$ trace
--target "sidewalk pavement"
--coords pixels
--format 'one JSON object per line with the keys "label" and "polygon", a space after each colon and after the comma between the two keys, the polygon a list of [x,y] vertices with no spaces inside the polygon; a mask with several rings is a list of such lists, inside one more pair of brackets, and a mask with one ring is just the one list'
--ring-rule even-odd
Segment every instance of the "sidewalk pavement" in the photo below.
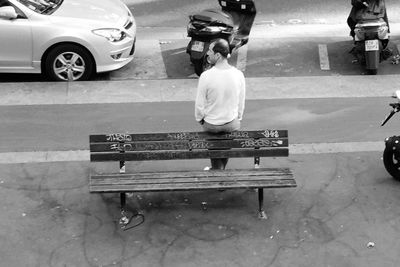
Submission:
{"label": "sidewalk pavement", "polygon": [[[89,172],[94,167],[85,162],[63,162],[48,164],[17,164],[1,165],[0,194],[1,211],[0,218],[0,267],[18,266],[65,267],[124,266],[152,267],[229,266],[317,267],[370,266],[397,267],[400,259],[398,238],[400,234],[399,223],[400,208],[398,195],[399,185],[384,170],[380,159],[382,153],[370,152],[329,155],[295,155],[286,160],[277,159],[261,161],[262,166],[288,166],[293,169],[298,188],[266,190],[264,202],[268,220],[257,219],[257,192],[252,190],[203,191],[156,193],[140,193],[128,198],[129,212],[139,212],[144,215],[144,222],[139,218],[133,219],[133,224],[141,224],[124,232],[118,227],[119,211],[119,198],[117,194],[89,194],[87,183]],[[207,161],[185,161],[178,164],[157,166],[164,169],[200,169]],[[252,162],[232,159],[228,167],[247,167]],[[144,163],[139,165],[127,164],[127,170],[146,167]],[[119,167],[109,166],[110,171]]]}
{"label": "sidewalk pavement", "polygon": [[[106,81],[58,82],[1,83],[0,84],[0,91],[2,95],[0,99],[0,106],[22,105],[83,104],[110,103],[166,102],[175,101],[194,101],[197,83],[197,79],[174,79],[136,80]],[[300,77],[278,77],[246,78],[247,86],[246,99],[250,100],[265,99],[316,98],[378,97],[388,97],[393,95],[394,91],[400,89],[400,80],[398,75],[356,76],[322,76]]]}

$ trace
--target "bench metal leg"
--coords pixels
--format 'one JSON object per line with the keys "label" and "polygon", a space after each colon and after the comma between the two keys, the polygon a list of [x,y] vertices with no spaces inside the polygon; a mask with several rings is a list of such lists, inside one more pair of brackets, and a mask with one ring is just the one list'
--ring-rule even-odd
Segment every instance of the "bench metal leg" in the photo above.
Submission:
{"label": "bench metal leg", "polygon": [[120,193],[121,211],[121,217],[119,223],[122,226],[120,227],[125,227],[128,223],[129,225],[129,219],[127,215],[126,214],[126,194],[124,193]]}
{"label": "bench metal leg", "polygon": [[121,207],[121,212],[124,211],[125,211],[126,205],[126,194],[124,193],[120,193],[120,201],[121,205],[120,209]]}
{"label": "bench metal leg", "polygon": [[263,203],[264,197],[263,192],[263,188],[258,188],[259,207],[259,215],[258,215],[260,219],[267,219],[267,217],[265,211],[263,209]]}

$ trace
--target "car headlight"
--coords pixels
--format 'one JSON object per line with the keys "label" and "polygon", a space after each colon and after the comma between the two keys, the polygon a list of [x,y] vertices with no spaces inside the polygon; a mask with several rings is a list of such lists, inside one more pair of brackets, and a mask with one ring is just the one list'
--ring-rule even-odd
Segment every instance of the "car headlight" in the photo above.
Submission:
{"label": "car headlight", "polygon": [[111,42],[117,42],[122,40],[126,37],[126,33],[118,29],[113,29],[109,28],[111,29],[98,29],[91,31],[95,34],[104,37]]}

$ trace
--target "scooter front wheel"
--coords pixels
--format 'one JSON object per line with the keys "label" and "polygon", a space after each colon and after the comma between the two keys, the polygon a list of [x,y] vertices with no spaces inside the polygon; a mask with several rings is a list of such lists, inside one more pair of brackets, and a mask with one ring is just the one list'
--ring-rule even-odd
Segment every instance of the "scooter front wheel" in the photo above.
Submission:
{"label": "scooter front wheel", "polygon": [[368,69],[367,71],[369,75],[377,75],[378,70],[376,69]]}
{"label": "scooter front wheel", "polygon": [[400,181],[400,160],[398,160],[395,154],[395,151],[397,150],[393,150],[393,147],[389,147],[386,147],[383,154],[383,161],[385,168],[392,177],[397,180]]}

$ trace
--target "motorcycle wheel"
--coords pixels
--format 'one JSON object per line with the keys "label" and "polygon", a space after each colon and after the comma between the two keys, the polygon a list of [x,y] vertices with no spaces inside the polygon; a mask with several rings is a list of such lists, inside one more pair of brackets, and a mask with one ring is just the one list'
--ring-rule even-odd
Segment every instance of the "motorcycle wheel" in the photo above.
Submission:
{"label": "motorcycle wheel", "polygon": [[396,157],[394,151],[391,147],[386,147],[383,154],[383,161],[385,168],[392,177],[397,180],[400,181],[400,161],[396,159]]}

